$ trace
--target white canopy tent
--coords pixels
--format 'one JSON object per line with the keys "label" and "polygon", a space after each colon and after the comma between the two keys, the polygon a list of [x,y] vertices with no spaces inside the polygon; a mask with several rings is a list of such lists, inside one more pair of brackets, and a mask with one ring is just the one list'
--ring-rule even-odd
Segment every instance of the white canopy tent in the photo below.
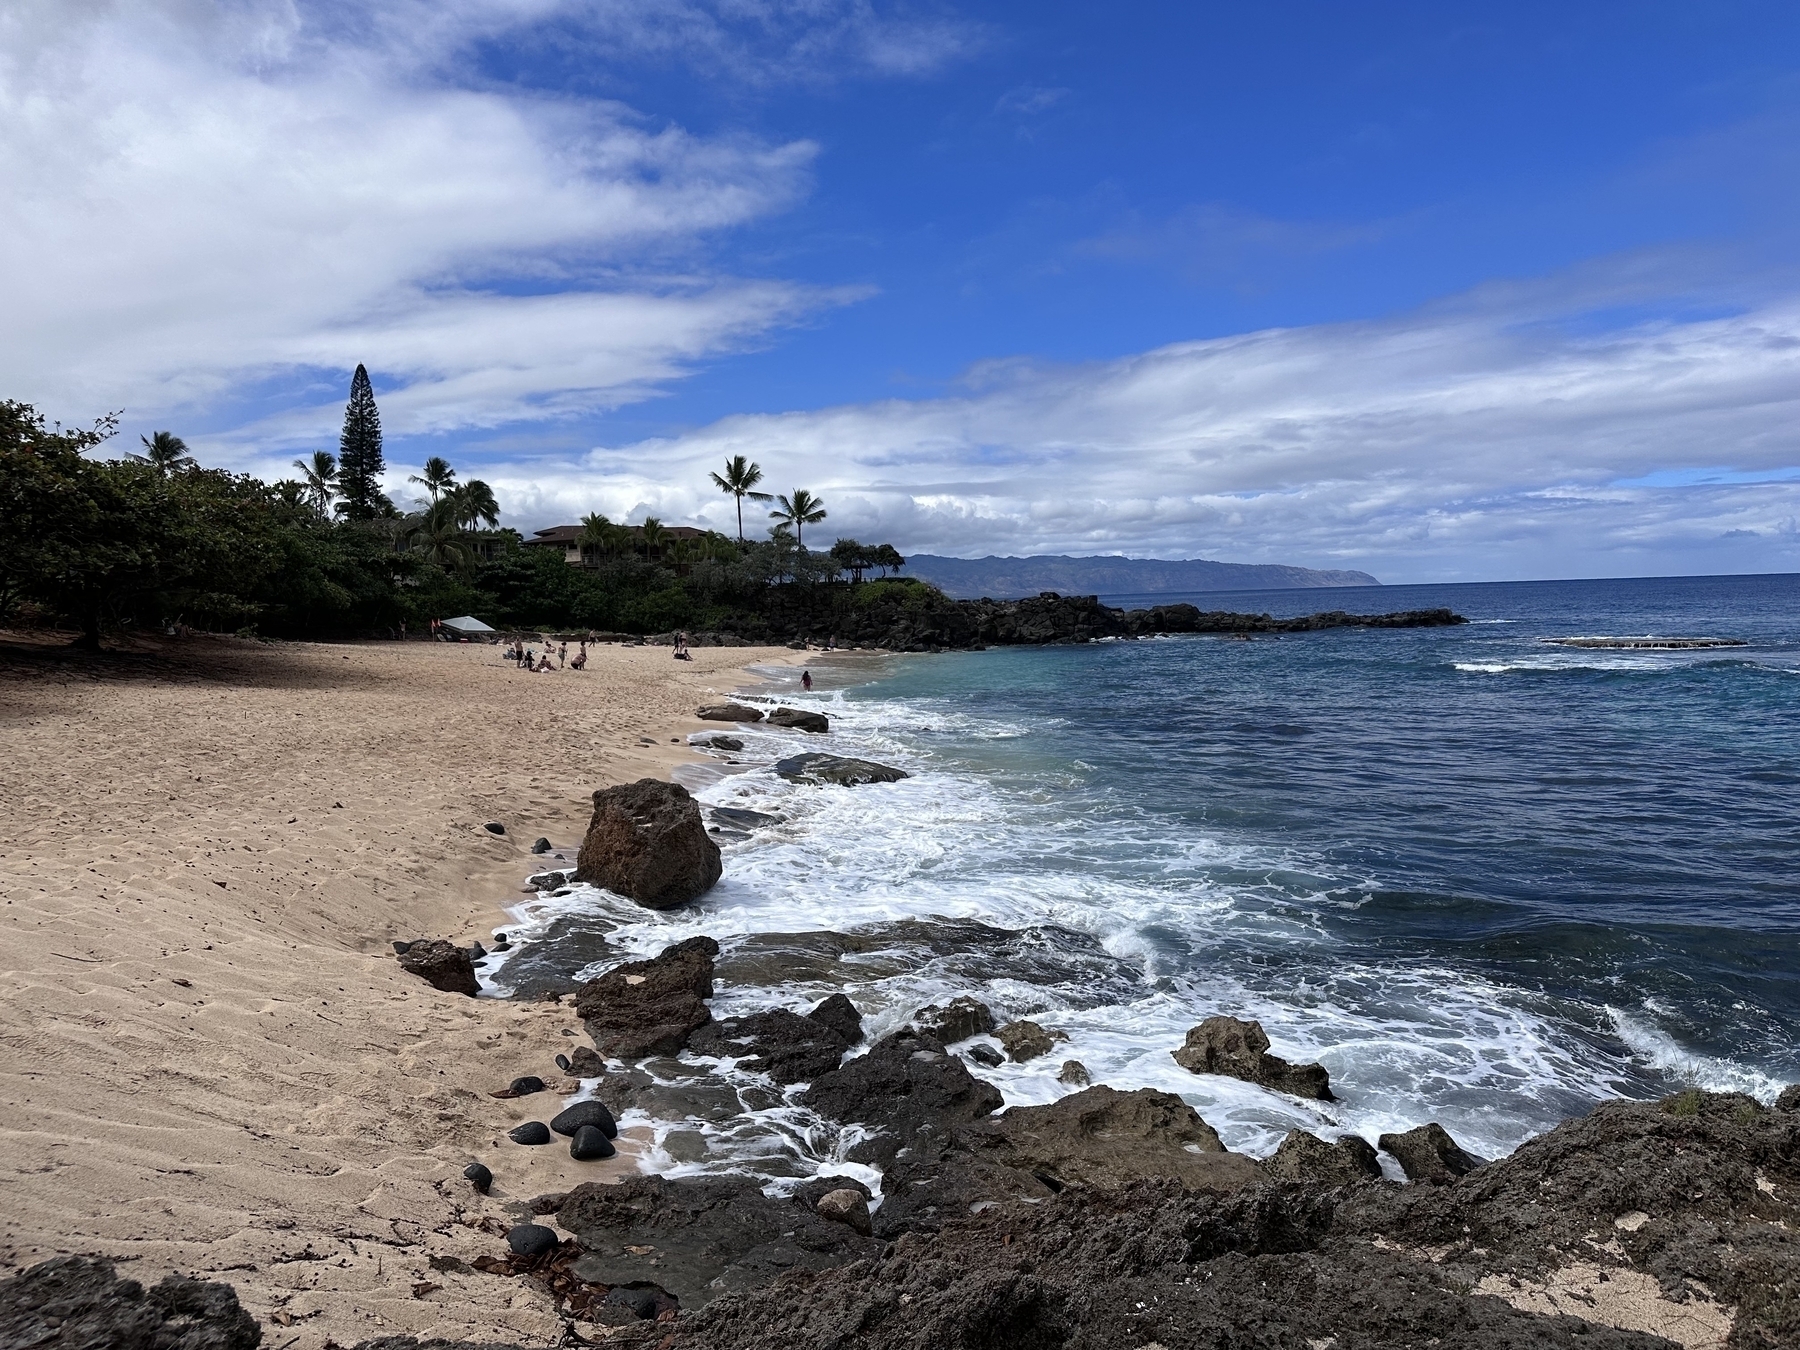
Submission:
{"label": "white canopy tent", "polygon": [[495,629],[473,617],[465,615],[460,617],[442,620],[440,626],[465,636],[493,633]]}

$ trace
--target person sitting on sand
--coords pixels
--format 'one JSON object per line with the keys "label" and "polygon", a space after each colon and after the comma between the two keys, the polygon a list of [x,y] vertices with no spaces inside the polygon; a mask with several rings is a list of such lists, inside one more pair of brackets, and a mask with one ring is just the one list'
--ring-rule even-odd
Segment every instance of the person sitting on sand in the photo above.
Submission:
{"label": "person sitting on sand", "polygon": [[587,657],[587,653],[584,644],[570,663],[570,668],[576,670],[581,670],[585,668]]}
{"label": "person sitting on sand", "polygon": [[538,669],[540,673],[553,671],[554,667],[552,666],[548,650],[542,655]]}

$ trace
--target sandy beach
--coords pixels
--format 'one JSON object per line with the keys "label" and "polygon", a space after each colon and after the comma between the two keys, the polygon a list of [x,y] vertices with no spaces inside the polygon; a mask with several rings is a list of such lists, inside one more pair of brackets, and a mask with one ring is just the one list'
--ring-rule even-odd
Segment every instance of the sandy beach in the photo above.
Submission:
{"label": "sandy beach", "polygon": [[310,645],[201,638],[83,660],[21,635],[0,635],[0,855],[3,1064],[0,1261],[7,1273],[60,1253],[104,1254],[146,1284],[172,1270],[227,1279],[281,1350],[304,1350],[396,1333],[553,1345],[563,1329],[548,1297],[521,1281],[468,1272],[532,1195],[616,1173],[628,1163],[575,1164],[560,1147],[509,1151],[490,1198],[476,1197],[459,1173],[473,1156],[495,1157],[505,1129],[544,1115],[550,1096],[499,1101],[488,1094],[527,1072],[568,1090],[551,1059],[580,1029],[569,1008],[444,995],[398,969],[389,942],[400,937],[486,938],[518,895],[535,837],[577,844],[595,787],[668,771],[683,759],[696,704],[745,683],[744,665],[790,657],[786,650],[696,649],[692,663],[674,663],[667,648],[598,647],[587,671],[521,676],[489,646],[406,644]]}

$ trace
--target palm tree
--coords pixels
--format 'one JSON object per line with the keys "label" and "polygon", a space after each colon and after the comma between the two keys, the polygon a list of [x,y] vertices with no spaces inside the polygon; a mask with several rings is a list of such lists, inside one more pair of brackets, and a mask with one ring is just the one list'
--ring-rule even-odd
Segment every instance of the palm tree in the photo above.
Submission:
{"label": "palm tree", "polygon": [[654,517],[647,517],[641,527],[643,541],[647,556],[659,556],[661,551],[660,547],[666,531],[660,520]]}
{"label": "palm tree", "polygon": [[314,451],[310,461],[298,459],[292,462],[301,473],[307,495],[321,518],[329,518],[332,499],[336,492],[338,472],[337,457],[326,451]]}
{"label": "palm tree", "polygon": [[453,503],[448,499],[429,508],[407,534],[409,545],[413,550],[424,555],[427,561],[446,568],[465,569],[474,562],[474,554],[465,538]]}
{"label": "palm tree", "polygon": [[747,497],[754,501],[767,501],[771,499],[770,494],[752,491],[764,476],[760,467],[739,454],[726,462],[724,476],[714,473],[709,476],[720,490],[735,497],[737,510],[739,543],[744,543],[742,515],[742,502]]}
{"label": "palm tree", "polygon": [[770,518],[793,527],[797,547],[803,547],[803,525],[809,523],[817,523],[827,518],[827,512],[822,502],[809,491],[803,488],[794,490],[791,498],[784,495],[776,498],[780,509],[770,512]]}
{"label": "palm tree", "polygon": [[498,503],[490,487],[482,480],[477,479],[445,489],[445,502],[451,505],[452,514],[459,525],[472,530],[479,524],[485,523],[490,529],[497,526],[499,514]]}
{"label": "palm tree", "polygon": [[148,464],[164,475],[197,467],[197,461],[187,454],[188,447],[181,438],[168,431],[155,431],[151,437],[139,436],[147,452],[142,455],[133,454],[129,457],[136,462]]}
{"label": "palm tree", "polygon": [[610,550],[614,527],[603,514],[590,513],[582,520],[583,532],[580,541],[584,557],[590,549],[603,553]]}
{"label": "palm tree", "polygon": [[425,462],[423,475],[410,476],[408,481],[426,487],[432,505],[436,504],[440,493],[449,490],[454,484],[457,472],[443,457],[433,456]]}

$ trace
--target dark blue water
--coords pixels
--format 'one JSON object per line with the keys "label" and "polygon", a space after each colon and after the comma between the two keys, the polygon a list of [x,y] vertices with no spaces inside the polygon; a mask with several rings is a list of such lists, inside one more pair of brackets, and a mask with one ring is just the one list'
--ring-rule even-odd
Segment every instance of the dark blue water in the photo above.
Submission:
{"label": "dark blue water", "polygon": [[[931,999],[972,992],[1007,1017],[1030,1016],[1070,1037],[1053,1057],[990,1072],[1011,1102],[1053,1100],[1062,1058],[1079,1058],[1098,1082],[1179,1091],[1237,1147],[1264,1152],[1292,1126],[1366,1135],[1438,1119],[1475,1150],[1496,1153],[1608,1097],[1652,1098],[1691,1084],[1771,1095],[1800,1068],[1800,576],[1359,589],[1190,597],[1204,607],[1287,613],[1450,606],[1475,621],[1454,629],[1334,631],[1241,642],[1205,636],[901,658],[825,671],[812,699],[835,718],[829,738],[754,730],[742,758],[756,765],[799,746],[868,755],[912,770],[905,783],[854,789],[795,789],[758,768],[705,788],[705,798],[781,812],[784,825],[727,848],[725,882],[695,910],[674,916],[621,915],[618,942],[643,951],[694,931],[714,934],[732,952],[803,951],[786,936],[820,930],[886,935],[865,955],[740,964],[721,986],[720,1009],[802,1004],[836,988],[852,994],[877,1033]],[[1187,1027],[1215,1012],[1261,1019],[1281,1054],[1326,1063],[1342,1102],[1328,1108],[1180,1069],[1169,1056]],[[1549,636],[1646,633],[1744,637],[1748,647],[1691,652],[1583,651],[1543,643]],[[996,945],[943,936],[968,919],[1021,935]]]}

